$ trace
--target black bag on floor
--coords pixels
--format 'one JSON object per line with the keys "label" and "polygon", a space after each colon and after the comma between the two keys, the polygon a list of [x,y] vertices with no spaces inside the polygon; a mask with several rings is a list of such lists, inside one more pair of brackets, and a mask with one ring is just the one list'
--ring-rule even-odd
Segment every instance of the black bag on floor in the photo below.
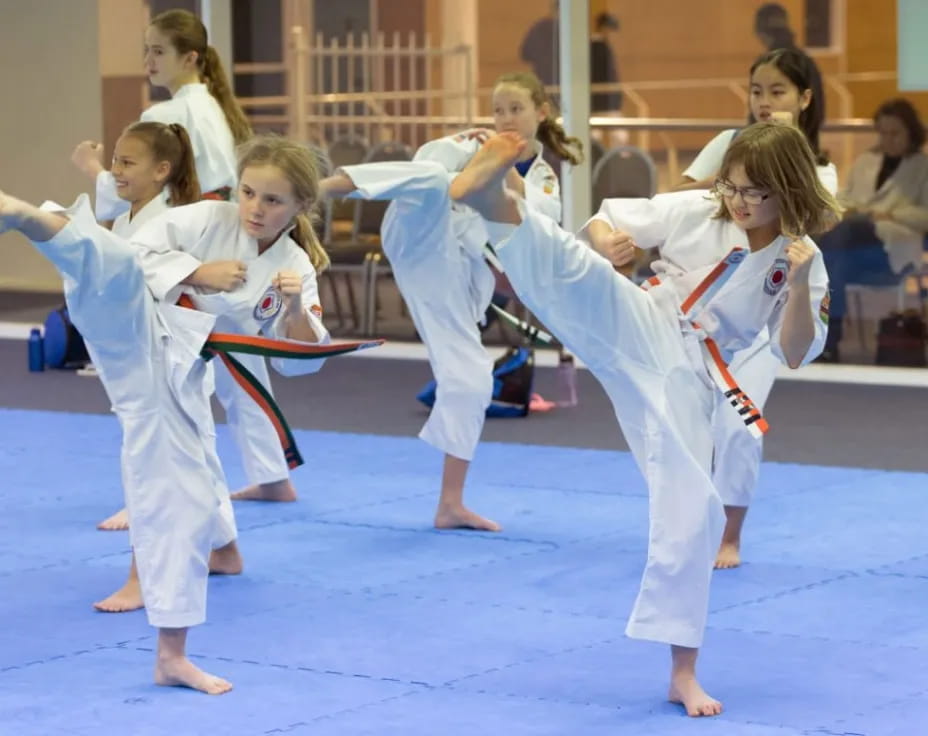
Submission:
{"label": "black bag on floor", "polygon": [[[534,374],[534,350],[524,347],[511,347],[506,353],[495,361],[493,368],[493,389],[492,400],[486,411],[486,417],[526,417],[529,412]],[[433,407],[436,397],[437,383],[432,379],[415,398],[427,406]]]}
{"label": "black bag on floor", "polygon": [[876,364],[890,366],[921,367],[928,365],[926,358],[926,324],[922,316],[916,310],[907,310],[903,313],[895,312],[880,320],[877,338]]}

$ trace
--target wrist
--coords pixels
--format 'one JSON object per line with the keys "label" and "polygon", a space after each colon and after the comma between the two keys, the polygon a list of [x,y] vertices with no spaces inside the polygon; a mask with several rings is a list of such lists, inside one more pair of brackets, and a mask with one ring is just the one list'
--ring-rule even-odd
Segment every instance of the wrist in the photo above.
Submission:
{"label": "wrist", "polygon": [[105,170],[101,163],[95,160],[91,160],[81,164],[80,167],[86,175],[95,180],[99,174]]}

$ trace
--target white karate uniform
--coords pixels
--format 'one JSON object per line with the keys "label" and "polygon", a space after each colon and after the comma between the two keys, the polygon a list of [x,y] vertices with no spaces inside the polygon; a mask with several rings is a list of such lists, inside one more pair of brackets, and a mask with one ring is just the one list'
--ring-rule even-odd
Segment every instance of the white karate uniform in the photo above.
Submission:
{"label": "white karate uniform", "polygon": [[[259,334],[278,339],[286,339],[285,312],[279,292],[270,284],[280,271],[287,270],[300,274],[302,279],[302,301],[307,318],[323,344],[330,342],[330,337],[321,319],[316,273],[307,253],[285,232],[259,256],[257,241],[242,229],[236,203],[206,200],[189,205],[172,208],[138,230],[130,242],[141,250],[140,257],[148,286],[157,299],[174,304],[183,293],[189,295],[198,310],[216,315],[215,331],[255,336]],[[232,292],[215,292],[181,282],[204,263],[216,260],[241,260],[247,265],[246,283]],[[271,358],[271,364],[281,375],[290,376],[316,373],[325,360],[306,361],[294,358]],[[247,356],[239,353],[236,357],[242,363]]]}
{"label": "white karate uniform", "polygon": [[[713,429],[715,440],[714,464],[713,473],[716,486],[725,505],[746,507],[751,504],[755,492],[763,454],[763,443],[746,434],[738,417],[727,411],[717,412]],[[737,381],[762,411],[771,391],[781,362],[771,349],[768,331],[764,330],[758,336],[754,344],[734,356],[729,367]],[[720,132],[702,150],[683,175],[697,181],[705,179],[719,172],[725,153],[739,131],[733,129]],[[819,181],[832,196],[837,193],[838,181],[837,169],[833,163],[816,166]]]}
{"label": "white karate uniform", "polygon": [[[386,211],[381,230],[383,249],[418,332],[427,349],[437,387],[435,403],[418,437],[446,454],[469,461],[473,458],[493,391],[492,360],[483,345],[478,327],[492,298],[495,279],[483,256],[487,237],[482,219],[470,208],[450,202],[448,188],[454,172],[462,170],[482,144],[461,134],[425,143],[417,152],[413,162],[389,162],[342,167],[358,189],[350,195],[355,198],[393,200]],[[526,193],[536,205],[559,217],[560,207],[556,178],[540,154],[525,177]]]}
{"label": "white karate uniform", "polygon": [[[268,417],[248,394],[237,383],[222,361],[209,362],[207,384],[210,394],[214,391],[225,410],[230,431],[241,453],[245,474],[249,484],[269,483],[286,479],[289,474],[289,469],[273,425]],[[161,196],[155,198],[142,208],[130,222],[128,212],[119,215],[113,223],[112,232],[128,239],[145,223],[169,209],[165,190]],[[245,363],[251,372],[259,379],[266,390],[273,395],[265,360],[261,356],[241,355],[236,358]],[[212,258],[219,259],[233,258],[217,253]]]}
{"label": "white karate uniform", "polygon": [[[193,149],[196,170],[201,191],[205,193],[228,187],[234,191],[237,183],[237,168],[234,139],[222,109],[203,83],[195,83],[182,86],[171,99],[157,103],[144,111],[141,116],[141,121],[180,124],[186,129]],[[113,175],[108,171],[103,171],[96,178],[96,215],[99,220],[111,220],[128,209],[129,204],[118,197]]]}
{"label": "white karate uniform", "polygon": [[[316,274],[307,254],[286,233],[259,257],[256,241],[241,229],[237,205],[228,202],[204,201],[188,206],[175,208],[137,232],[132,242],[147,251],[142,260],[150,287],[157,298],[173,302],[183,293],[188,293],[198,309],[217,315],[216,331],[283,338],[282,309],[277,291],[269,287],[271,280],[283,269],[302,274],[304,307],[322,345],[331,341],[322,321]],[[230,429],[242,453],[246,475],[251,483],[271,482],[288,477],[289,471],[274,425],[262,409],[234,380],[221,361],[214,360],[216,393],[224,403]],[[210,294],[179,283],[201,264],[216,260],[243,260],[247,267],[246,283],[236,291]],[[314,373],[322,367],[323,360],[306,361],[274,358],[270,361],[278,372],[287,376]],[[236,354],[236,358],[272,393],[266,360],[260,355]],[[260,305],[269,298],[269,308],[262,312]]]}
{"label": "white karate uniform", "polygon": [[[237,537],[234,518],[222,471],[215,453],[213,424],[208,395],[203,385],[207,366],[198,355],[216,317],[156,300],[146,286],[138,251],[122,238],[96,224],[87,196],[83,195],[67,212],[71,222],[49,241],[33,243],[62,274],[70,317],[82,334],[123,430],[121,461],[126,503],[132,522],[130,530],[148,621],[155,627],[182,628],[205,621],[209,551],[227,545]],[[48,203],[46,209],[61,209]]]}
{"label": "white karate uniform", "polygon": [[[711,477],[713,416],[719,390],[710,379],[703,356],[702,338],[711,336],[725,357],[750,345],[765,326],[771,331],[773,351],[780,354],[779,340],[787,289],[784,266],[786,237],[746,257],[705,305],[685,317],[680,308],[685,299],[718,264],[717,244],[748,247],[745,234],[731,222],[711,218],[717,206],[700,192],[660,195],[650,200],[606,200],[598,217],[630,233],[642,247],[661,247],[663,258],[656,266],[661,281],[647,292],[615,272],[611,264],[581,241],[526,206],[520,227],[489,225],[491,239],[520,298],[567,347],[589,366],[612,400],[619,423],[650,489],[650,521],[648,558],[639,594],[626,631],[629,636],[689,647],[700,647],[708,609],[709,582],[725,519],[723,507]],[[817,334],[803,361],[816,357],[825,342],[825,327],[817,315],[827,287],[821,254],[816,252],[810,279]]]}
{"label": "white karate uniform", "polygon": [[[228,187],[234,192],[237,184],[237,165],[234,139],[222,109],[203,83],[195,83],[182,86],[171,99],[159,102],[142,112],[141,121],[182,124],[190,137],[200,189],[205,193]],[[228,425],[241,454],[248,484],[262,484],[286,479],[289,475],[287,464],[268,418],[238,385],[221,362],[216,361],[211,367],[216,395],[226,412]],[[128,203],[118,198],[113,177],[109,170],[98,174],[96,185],[96,213],[99,220],[110,219],[128,209]],[[262,357],[247,356],[246,360],[267,391],[271,391],[267,369]]]}
{"label": "white karate uniform", "polygon": [[130,239],[135,232],[143,225],[169,209],[168,196],[168,191],[166,187],[159,195],[155,197],[144,206],[130,220],[130,214],[128,210],[117,216],[112,225],[111,232],[125,239]]}

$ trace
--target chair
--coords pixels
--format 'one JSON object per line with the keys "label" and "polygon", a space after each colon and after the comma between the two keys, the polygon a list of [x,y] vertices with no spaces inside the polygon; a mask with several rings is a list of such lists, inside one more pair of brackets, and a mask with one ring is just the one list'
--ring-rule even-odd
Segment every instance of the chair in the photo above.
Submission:
{"label": "chair", "polygon": [[[362,330],[363,315],[358,306],[358,302],[353,283],[355,277],[359,278],[361,294],[366,294],[368,269],[366,262],[367,251],[358,248],[349,243],[338,243],[333,240],[334,203],[330,199],[322,202],[321,225],[317,226],[317,234],[330,259],[330,266],[320,275],[320,286],[327,284],[331,292],[339,329],[344,329],[346,324],[345,313],[343,306],[344,299],[339,286],[340,278],[343,285],[354,330]],[[336,167],[332,160],[329,152],[316,144],[307,144],[316,159],[318,174],[320,178],[331,175]],[[336,151],[343,166],[357,156],[359,140],[342,141]]]}
{"label": "chair", "polygon": [[846,284],[846,292],[848,300],[848,321],[856,323],[859,343],[862,350],[867,351],[866,333],[864,325],[862,296],[864,291],[895,292],[897,309],[900,313],[904,311],[910,283],[913,279],[921,316],[926,319],[926,305],[928,305],[928,237],[923,243],[924,252],[921,264],[908,266],[900,275],[892,274],[874,278],[873,277]]}
{"label": "chair", "polygon": [[655,194],[657,187],[657,172],[654,162],[646,152],[636,146],[626,145],[608,150],[596,164],[592,172],[593,208],[597,210],[604,198],[639,197],[649,198]]}

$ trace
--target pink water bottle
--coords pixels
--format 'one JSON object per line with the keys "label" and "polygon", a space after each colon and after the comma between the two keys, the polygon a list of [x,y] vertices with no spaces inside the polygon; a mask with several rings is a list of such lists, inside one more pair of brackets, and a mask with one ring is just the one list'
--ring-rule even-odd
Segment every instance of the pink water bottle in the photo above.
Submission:
{"label": "pink water bottle", "polygon": [[561,407],[572,407],[577,405],[578,401],[576,382],[576,368],[573,356],[562,351],[557,369],[557,379],[559,387],[560,399],[557,404]]}

